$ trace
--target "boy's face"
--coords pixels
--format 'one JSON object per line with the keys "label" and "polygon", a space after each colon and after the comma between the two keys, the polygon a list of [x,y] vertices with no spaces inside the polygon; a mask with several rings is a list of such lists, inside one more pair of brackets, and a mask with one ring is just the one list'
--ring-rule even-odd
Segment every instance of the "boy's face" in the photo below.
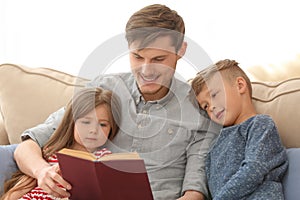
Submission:
{"label": "boy's face", "polygon": [[129,56],[131,67],[132,72],[135,77],[137,83],[140,91],[146,100],[156,100],[160,99],[166,95],[168,91],[170,84],[176,68],[177,61],[180,57],[175,53],[175,47],[171,45],[171,41],[170,37],[164,36],[157,39],[146,47],[142,49],[138,49],[139,42],[137,41],[133,42],[129,47],[130,51],[130,56]]}
{"label": "boy's face", "polygon": [[242,108],[241,97],[239,92],[238,87],[234,82],[232,83],[228,80],[226,78],[222,78],[221,73],[215,73],[206,83],[200,93],[198,94],[197,99],[201,108],[205,110],[213,121],[224,126],[228,126],[236,124],[240,121],[239,120]]}
{"label": "boy's face", "polygon": [[75,123],[74,133],[74,137],[76,142],[75,144],[75,148],[79,150],[88,150],[89,152],[93,152],[96,150],[106,142],[111,129],[111,125],[109,118],[108,110],[107,106],[103,105],[98,105],[94,110],[90,112],[86,115],[81,118],[77,119]]}

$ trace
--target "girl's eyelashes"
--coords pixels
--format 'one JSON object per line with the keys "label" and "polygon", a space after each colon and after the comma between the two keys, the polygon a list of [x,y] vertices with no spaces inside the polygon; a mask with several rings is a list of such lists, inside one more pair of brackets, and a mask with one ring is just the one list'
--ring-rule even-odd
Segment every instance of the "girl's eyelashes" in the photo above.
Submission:
{"label": "girl's eyelashes", "polygon": [[88,121],[82,120],[81,123],[84,124],[90,124],[90,121]]}
{"label": "girl's eyelashes", "polygon": [[102,127],[106,127],[110,125],[109,124],[105,122],[101,122],[98,124]]}

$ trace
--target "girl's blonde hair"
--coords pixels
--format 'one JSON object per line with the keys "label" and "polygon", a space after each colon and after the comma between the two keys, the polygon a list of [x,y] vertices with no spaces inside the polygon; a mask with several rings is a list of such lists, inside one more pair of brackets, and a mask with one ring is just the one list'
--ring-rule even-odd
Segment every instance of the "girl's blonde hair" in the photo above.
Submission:
{"label": "girl's blonde hair", "polygon": [[[113,95],[111,91],[100,88],[84,88],[86,89],[81,89],[75,93],[71,101],[67,104],[64,116],[60,124],[44,147],[42,148],[43,156],[46,159],[58,151],[63,148],[70,148],[75,143],[74,132],[75,121],[79,118],[84,116],[90,112],[95,108],[100,105],[104,105],[106,107],[109,114],[109,119],[111,130],[109,134],[108,139],[113,139],[119,129],[115,120],[117,118],[118,120],[117,100],[115,95]],[[37,184],[35,179],[26,175],[20,171],[17,171],[12,177],[12,178],[5,183],[4,188],[5,193],[0,199],[9,199],[12,194],[19,191],[24,191],[28,192],[36,186]],[[112,112],[113,108],[115,112]],[[24,195],[25,193],[21,194]]]}
{"label": "girl's blonde hair", "polygon": [[113,116],[112,107],[116,108],[116,100],[113,96],[111,91],[100,88],[91,88],[89,89],[83,89],[77,92],[67,106],[64,116],[60,124],[50,139],[43,148],[43,154],[45,159],[50,156],[54,153],[63,148],[70,148],[75,142],[74,133],[74,129],[76,120],[86,115],[95,108],[100,105],[104,105],[107,109],[109,114],[109,119],[111,127],[111,130],[109,134],[108,139],[112,140],[118,131],[118,127],[115,120]]}

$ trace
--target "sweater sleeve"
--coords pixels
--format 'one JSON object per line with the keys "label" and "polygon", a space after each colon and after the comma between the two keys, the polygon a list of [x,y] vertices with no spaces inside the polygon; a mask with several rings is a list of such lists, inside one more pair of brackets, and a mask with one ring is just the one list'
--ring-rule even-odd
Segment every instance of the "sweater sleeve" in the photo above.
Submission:
{"label": "sweater sleeve", "polygon": [[252,126],[246,131],[244,131],[246,139],[245,158],[241,164],[239,169],[216,195],[214,200],[223,199],[243,199],[257,189],[263,182],[267,180],[280,181],[287,167],[287,158],[285,150],[282,144],[274,122],[269,117],[256,120]]}

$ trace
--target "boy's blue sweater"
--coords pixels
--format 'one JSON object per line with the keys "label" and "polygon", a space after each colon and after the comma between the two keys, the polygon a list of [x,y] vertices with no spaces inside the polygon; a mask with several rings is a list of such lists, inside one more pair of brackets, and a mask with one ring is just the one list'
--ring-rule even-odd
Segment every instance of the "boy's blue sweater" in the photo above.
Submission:
{"label": "boy's blue sweater", "polygon": [[206,162],[206,171],[208,180],[208,184],[213,200],[237,200],[252,199],[277,200],[284,199],[281,181],[287,169],[288,162],[285,149],[281,142],[277,129],[272,119],[266,115],[257,115],[240,124],[229,127],[223,128],[219,136],[216,140],[209,153]]}

